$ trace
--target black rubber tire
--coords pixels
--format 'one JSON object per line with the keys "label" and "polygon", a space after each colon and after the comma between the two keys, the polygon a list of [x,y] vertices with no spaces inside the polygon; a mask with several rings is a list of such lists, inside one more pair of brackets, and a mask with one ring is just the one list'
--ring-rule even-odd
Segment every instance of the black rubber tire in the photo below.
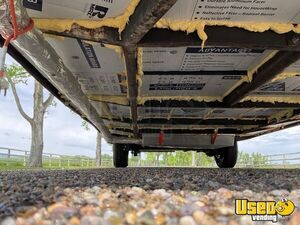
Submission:
{"label": "black rubber tire", "polygon": [[238,149],[237,142],[236,140],[234,146],[223,148],[214,156],[216,163],[219,168],[232,168],[236,165],[238,154]]}
{"label": "black rubber tire", "polygon": [[128,153],[129,155],[128,146],[125,144],[113,144],[113,161],[114,167],[119,168],[124,168],[128,166]]}

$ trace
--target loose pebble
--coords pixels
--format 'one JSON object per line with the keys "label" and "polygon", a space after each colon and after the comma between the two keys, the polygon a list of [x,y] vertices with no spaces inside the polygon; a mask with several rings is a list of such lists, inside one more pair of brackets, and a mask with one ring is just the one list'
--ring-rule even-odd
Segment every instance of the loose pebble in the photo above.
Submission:
{"label": "loose pebble", "polygon": [[8,217],[4,219],[1,223],[1,225],[15,225],[16,223],[15,219],[11,217]]}
{"label": "loose pebble", "polygon": [[[223,224],[232,225],[254,225],[258,224],[271,225],[273,222],[253,222],[250,216],[235,216],[235,199],[244,198],[251,200],[264,200],[277,201],[284,197],[294,201],[298,207],[300,197],[300,187],[299,170],[261,170],[243,169],[227,170],[188,168],[128,168],[126,169],[107,169],[73,170],[64,171],[60,170],[8,171],[0,171],[0,225],[62,225],[66,224],[75,225],[158,225],[219,225]],[[297,207],[292,216],[281,218],[276,225],[300,225],[300,211]]]}
{"label": "loose pebble", "polygon": [[180,218],[179,224],[182,225],[196,225],[195,221],[194,221],[193,217],[189,216],[183,216],[185,217]]}

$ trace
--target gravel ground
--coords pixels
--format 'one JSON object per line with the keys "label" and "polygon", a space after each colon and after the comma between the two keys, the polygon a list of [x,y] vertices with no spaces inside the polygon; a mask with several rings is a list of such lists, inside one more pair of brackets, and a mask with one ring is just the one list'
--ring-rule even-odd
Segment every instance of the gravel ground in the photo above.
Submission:
{"label": "gravel ground", "polygon": [[[147,225],[154,224],[165,225],[226,224],[233,225],[272,224],[272,222],[253,222],[250,216],[235,216],[234,211],[234,200],[238,198],[246,198],[250,200],[280,200],[285,197],[293,201],[299,207],[300,198],[300,170],[265,170],[243,169],[206,169],[174,168],[130,168],[122,169],[66,170],[14,171],[0,172],[0,215],[1,225],[26,224],[42,225],[61,224],[108,225],[131,224]],[[300,211],[297,207],[292,216],[282,218],[278,224],[300,225]]]}

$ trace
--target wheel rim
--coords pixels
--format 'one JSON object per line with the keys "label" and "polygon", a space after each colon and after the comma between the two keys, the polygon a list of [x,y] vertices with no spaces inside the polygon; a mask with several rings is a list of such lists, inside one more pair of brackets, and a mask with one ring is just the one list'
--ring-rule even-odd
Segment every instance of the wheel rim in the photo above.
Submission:
{"label": "wheel rim", "polygon": [[219,155],[215,155],[215,157],[217,164],[222,165],[224,160],[224,154],[217,154]]}

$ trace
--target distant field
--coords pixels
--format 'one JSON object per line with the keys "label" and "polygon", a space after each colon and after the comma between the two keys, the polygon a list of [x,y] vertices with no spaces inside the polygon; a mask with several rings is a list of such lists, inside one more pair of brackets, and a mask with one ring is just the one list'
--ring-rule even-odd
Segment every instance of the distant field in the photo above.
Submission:
{"label": "distant field", "polygon": [[[43,163],[43,168],[50,168],[54,169],[65,168],[82,168],[80,167],[88,168],[92,168],[96,166],[90,162],[89,164],[86,163],[85,162],[83,166],[79,160],[78,162],[74,161],[60,160],[62,161],[56,160],[52,160],[50,165],[48,160]],[[5,159],[0,159],[0,170],[13,169],[22,169],[29,168],[25,165],[24,164],[24,160],[16,159],[11,159],[9,160]]]}

